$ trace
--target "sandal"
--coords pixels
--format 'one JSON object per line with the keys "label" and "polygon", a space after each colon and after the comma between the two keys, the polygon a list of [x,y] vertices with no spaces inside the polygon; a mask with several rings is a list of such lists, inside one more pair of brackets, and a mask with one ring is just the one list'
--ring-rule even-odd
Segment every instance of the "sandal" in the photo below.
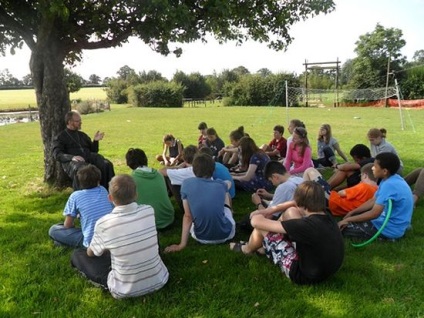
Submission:
{"label": "sandal", "polygon": [[[248,254],[246,253],[244,253],[242,249],[242,246],[246,245],[246,242],[241,241],[239,242],[234,242],[230,243],[230,251],[231,250],[235,252],[240,252],[244,254]],[[232,244],[234,245],[231,246],[231,244]]]}

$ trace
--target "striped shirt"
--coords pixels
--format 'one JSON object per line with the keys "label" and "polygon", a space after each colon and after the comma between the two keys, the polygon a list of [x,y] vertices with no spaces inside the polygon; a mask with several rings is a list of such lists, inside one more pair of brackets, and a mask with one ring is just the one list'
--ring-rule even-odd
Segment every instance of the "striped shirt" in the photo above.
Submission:
{"label": "striped shirt", "polygon": [[113,209],[112,213],[104,216],[96,223],[95,232],[90,247],[95,255],[100,256],[105,250],[109,250],[111,255],[111,271],[108,276],[108,287],[111,293],[114,298],[134,297],[143,295],[157,290],[164,286],[168,280],[169,274],[167,269],[159,256],[159,249],[153,208],[148,205],[138,205],[135,202],[130,204],[122,206],[118,206]]}
{"label": "striped shirt", "polygon": [[93,234],[95,225],[98,219],[112,211],[113,205],[109,200],[107,191],[103,186],[98,186],[94,188],[79,190],[72,193],[67,202],[63,214],[65,216],[70,216],[75,218],[80,214],[80,220],[83,237],[83,244],[85,247],[89,247]]}

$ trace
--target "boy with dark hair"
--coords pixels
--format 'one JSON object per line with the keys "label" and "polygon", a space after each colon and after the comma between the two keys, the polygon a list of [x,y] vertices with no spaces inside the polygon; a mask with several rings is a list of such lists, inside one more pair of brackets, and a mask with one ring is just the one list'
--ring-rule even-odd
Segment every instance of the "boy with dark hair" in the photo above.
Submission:
{"label": "boy with dark hair", "polygon": [[218,155],[221,150],[221,149],[225,147],[225,145],[223,141],[218,135],[215,129],[211,127],[212,128],[208,128],[206,132],[207,136],[206,146],[212,150],[214,160],[218,160]]}
{"label": "boy with dark hair", "polygon": [[71,264],[93,283],[109,290],[114,298],[136,297],[156,291],[164,286],[168,280],[169,274],[159,255],[159,249],[153,207],[146,205],[139,205],[135,202],[136,196],[136,185],[132,177],[128,175],[118,175],[111,180],[109,190],[109,199],[114,203],[115,207],[112,212],[98,220],[91,243],[87,250],[81,249],[74,252],[71,259]]}
{"label": "boy with dark hair", "polygon": [[198,138],[198,147],[199,149],[205,146],[206,146],[207,140],[207,136],[206,132],[208,128],[207,124],[204,122],[200,122],[198,126],[198,128],[200,135]]}
{"label": "boy with dark hair", "polygon": [[276,125],[273,129],[273,136],[274,138],[268,143],[270,144],[265,144],[260,147],[271,159],[275,160],[279,160],[285,157],[286,156],[287,148],[287,140],[283,137],[284,131],[284,127],[281,125]]}
{"label": "boy with dark hair", "polygon": [[190,233],[194,239],[203,244],[217,244],[222,243],[234,237],[235,233],[235,223],[230,206],[230,198],[228,192],[231,182],[212,179],[212,175],[215,168],[215,163],[212,157],[204,153],[200,153],[194,157],[193,166],[193,171],[196,177],[184,180],[181,189],[181,196],[183,200],[184,214],[182,228],[181,240],[179,244],[171,245],[165,248],[165,252],[174,252],[179,251],[186,247]]}
{"label": "boy with dark hair", "polygon": [[175,167],[170,167],[164,168],[158,171],[164,176],[168,177],[173,185],[181,185],[184,180],[191,177],[194,177],[192,165],[193,160],[198,150],[196,146],[190,145],[184,148],[182,153],[183,163]]}
{"label": "boy with dark hair", "polygon": [[338,191],[331,191],[328,183],[323,178],[320,172],[314,168],[307,169],[304,174],[304,179],[314,181],[318,183],[323,187],[328,203],[328,207],[332,215],[337,216],[343,216],[352,210],[358,207],[373,197],[378,188],[377,183],[372,171],[373,163],[368,163],[361,168],[361,182],[354,186]]}
{"label": "boy with dark hair", "polygon": [[371,238],[381,228],[389,211],[389,199],[392,203],[392,207],[390,216],[387,223],[381,233],[381,238],[392,239],[398,239],[402,237],[409,226],[411,222],[413,207],[413,196],[410,188],[403,178],[397,174],[400,164],[399,158],[394,153],[381,153],[376,156],[374,163],[373,170],[375,178],[382,180],[374,197],[350,212],[338,223],[343,235],[347,237]]}
{"label": "boy with dark hair", "polygon": [[[302,178],[295,176],[290,175],[287,171],[283,164],[277,161],[269,161],[266,165],[264,169],[264,174],[265,178],[271,182],[276,188],[274,194],[270,193],[264,189],[258,189],[256,193],[252,194],[252,201],[255,205],[258,210],[264,209],[269,206],[270,207],[274,206],[278,204],[293,200],[293,195],[298,185],[304,181]],[[278,213],[275,217],[279,217]],[[272,218],[272,215],[268,216]]]}
{"label": "boy with dark hair", "polygon": [[182,155],[183,163],[177,166],[164,168],[158,171],[165,177],[166,184],[169,191],[174,197],[181,210],[184,211],[183,207],[180,192],[181,185],[185,179],[195,177],[193,171],[192,164],[194,157],[198,150],[196,146],[190,145],[183,149]]}
{"label": "boy with dark hair", "polygon": [[173,223],[174,219],[174,208],[168,196],[166,183],[163,176],[155,169],[148,167],[148,162],[146,154],[142,149],[136,148],[130,148],[126,154],[126,161],[128,166],[133,170],[131,175],[136,183],[137,189],[137,203],[149,205],[153,207],[155,214],[155,220],[157,229],[164,229]]}
{"label": "boy with dark hair", "polygon": [[[65,220],[63,224],[55,224],[49,230],[49,235],[57,246],[86,247],[90,244],[93,234],[95,224],[98,219],[112,211],[113,206],[108,199],[108,191],[102,186],[100,186],[101,174],[100,170],[92,164],[88,164],[78,170],[76,177],[78,178],[79,184],[81,189],[73,192],[70,196],[67,202],[63,213]],[[75,228],[74,219],[80,217],[81,228]]]}
{"label": "boy with dark hair", "polygon": [[[353,186],[357,184],[361,181],[361,175],[360,168],[366,164],[374,162],[374,157],[372,159],[370,149],[366,145],[362,144],[357,144],[350,150],[350,154],[355,162],[349,162],[335,165],[336,170],[334,174],[329,178],[328,183],[332,189],[338,187],[345,181],[348,188]],[[341,187],[340,186],[339,190],[346,187]]]}
{"label": "boy with dark hair", "polygon": [[[231,182],[231,186],[229,189],[229,193],[232,200],[235,196],[235,186],[234,181],[227,167],[225,167],[222,163],[216,162],[215,163],[215,169],[213,173],[212,178],[215,180],[219,179],[222,180],[227,180]],[[205,153],[213,157],[213,153],[211,149],[207,147],[203,147],[199,149],[199,153]]]}

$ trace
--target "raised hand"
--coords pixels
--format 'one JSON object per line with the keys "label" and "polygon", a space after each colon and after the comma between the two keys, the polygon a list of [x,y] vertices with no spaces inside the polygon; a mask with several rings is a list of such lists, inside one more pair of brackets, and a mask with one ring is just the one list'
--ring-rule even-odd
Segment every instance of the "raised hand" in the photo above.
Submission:
{"label": "raised hand", "polygon": [[95,140],[93,141],[98,141],[103,139],[104,135],[104,132],[97,131],[95,134],[93,139]]}

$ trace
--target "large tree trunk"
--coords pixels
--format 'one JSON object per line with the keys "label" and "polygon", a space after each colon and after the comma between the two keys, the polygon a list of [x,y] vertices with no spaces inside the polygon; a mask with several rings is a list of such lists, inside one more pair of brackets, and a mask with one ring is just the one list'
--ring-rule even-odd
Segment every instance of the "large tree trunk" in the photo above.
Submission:
{"label": "large tree trunk", "polygon": [[69,185],[69,178],[64,172],[59,163],[55,161],[52,155],[52,142],[54,137],[65,128],[64,116],[70,109],[70,105],[69,96],[64,79],[64,55],[60,46],[60,41],[50,41],[32,50],[30,67],[34,85],[39,113],[42,140],[44,148],[44,181],[51,185],[58,187],[64,187]]}

